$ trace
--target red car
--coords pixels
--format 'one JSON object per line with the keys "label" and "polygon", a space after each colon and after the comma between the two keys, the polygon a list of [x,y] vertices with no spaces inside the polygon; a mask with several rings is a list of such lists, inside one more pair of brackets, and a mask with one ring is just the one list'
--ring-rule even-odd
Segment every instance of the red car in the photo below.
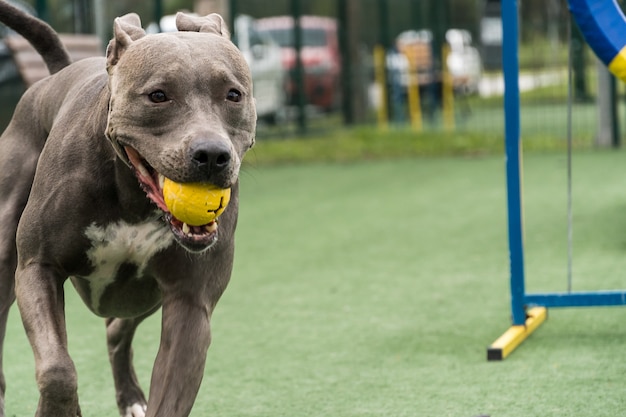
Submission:
{"label": "red car", "polygon": [[[306,102],[328,111],[337,107],[340,102],[340,74],[341,66],[337,35],[337,21],[332,18],[316,16],[301,16],[300,25],[302,33],[301,48],[301,57],[304,75],[304,86]],[[287,87],[287,91],[290,103],[295,103],[297,98],[297,87],[295,81],[296,56],[294,46],[294,21],[291,15],[257,19],[257,30],[260,32],[267,31],[282,48],[282,62],[284,67],[290,74]]]}

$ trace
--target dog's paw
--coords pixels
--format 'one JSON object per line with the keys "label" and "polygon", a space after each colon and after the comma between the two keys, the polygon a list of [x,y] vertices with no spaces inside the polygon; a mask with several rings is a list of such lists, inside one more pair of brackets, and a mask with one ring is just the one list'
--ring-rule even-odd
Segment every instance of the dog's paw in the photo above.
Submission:
{"label": "dog's paw", "polygon": [[136,403],[131,406],[126,408],[126,411],[123,417],[145,417],[147,408],[145,404],[143,404]]}

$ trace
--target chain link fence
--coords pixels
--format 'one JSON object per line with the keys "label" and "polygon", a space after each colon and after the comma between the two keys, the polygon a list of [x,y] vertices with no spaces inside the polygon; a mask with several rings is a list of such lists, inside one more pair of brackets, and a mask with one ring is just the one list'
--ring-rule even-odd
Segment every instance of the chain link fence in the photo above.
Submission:
{"label": "chain link fence", "polygon": [[[260,115],[258,132],[260,139],[322,133],[348,125],[383,126],[425,133],[439,131],[493,135],[502,134],[504,124],[501,55],[502,29],[499,0],[298,0],[253,1],[230,0],[227,11],[236,42],[245,53],[252,69]],[[609,132],[611,144],[618,144],[624,131],[623,86],[609,77],[609,83],[602,82],[607,73],[584,42],[570,18],[565,0],[520,1],[520,73],[522,136],[558,143],[565,140],[568,102],[568,71],[572,71],[572,129],[575,141],[591,145],[603,135],[599,121],[598,97],[607,97],[617,117]],[[0,123],[3,129],[23,88],[14,69],[9,51],[0,42],[0,97],[3,101]],[[155,17],[151,15],[141,17],[148,24]],[[98,26],[85,21],[84,28]],[[47,13],[54,16],[55,11],[48,8]]]}

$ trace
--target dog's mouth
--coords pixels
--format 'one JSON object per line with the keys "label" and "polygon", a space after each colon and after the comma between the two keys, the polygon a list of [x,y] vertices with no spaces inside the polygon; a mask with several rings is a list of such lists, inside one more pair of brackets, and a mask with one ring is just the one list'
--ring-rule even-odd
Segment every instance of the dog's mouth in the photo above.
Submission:
{"label": "dog's mouth", "polygon": [[194,252],[200,252],[206,250],[217,241],[218,229],[218,222],[217,218],[207,224],[198,226],[192,226],[187,224],[173,216],[166,205],[163,195],[163,186],[165,177],[159,173],[134,149],[126,145],[124,148],[135,174],[138,179],[141,186],[146,193],[149,199],[164,213],[163,218],[169,226],[177,241],[188,250]]}

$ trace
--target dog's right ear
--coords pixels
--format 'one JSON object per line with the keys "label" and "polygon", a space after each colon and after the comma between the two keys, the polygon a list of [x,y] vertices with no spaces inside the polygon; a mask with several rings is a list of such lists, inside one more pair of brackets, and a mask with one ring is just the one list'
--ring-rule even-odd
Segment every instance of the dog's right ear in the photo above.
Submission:
{"label": "dog's right ear", "polygon": [[179,12],[176,15],[176,26],[179,31],[185,31],[207,33],[213,33],[224,37],[230,40],[230,32],[223,18],[218,13],[212,13],[204,17],[190,15]]}
{"label": "dog's right ear", "polygon": [[138,15],[134,13],[131,13],[114,19],[114,38],[109,42],[106,53],[107,59],[107,70],[117,63],[124,52],[131,43],[147,35],[141,25],[141,21]]}

